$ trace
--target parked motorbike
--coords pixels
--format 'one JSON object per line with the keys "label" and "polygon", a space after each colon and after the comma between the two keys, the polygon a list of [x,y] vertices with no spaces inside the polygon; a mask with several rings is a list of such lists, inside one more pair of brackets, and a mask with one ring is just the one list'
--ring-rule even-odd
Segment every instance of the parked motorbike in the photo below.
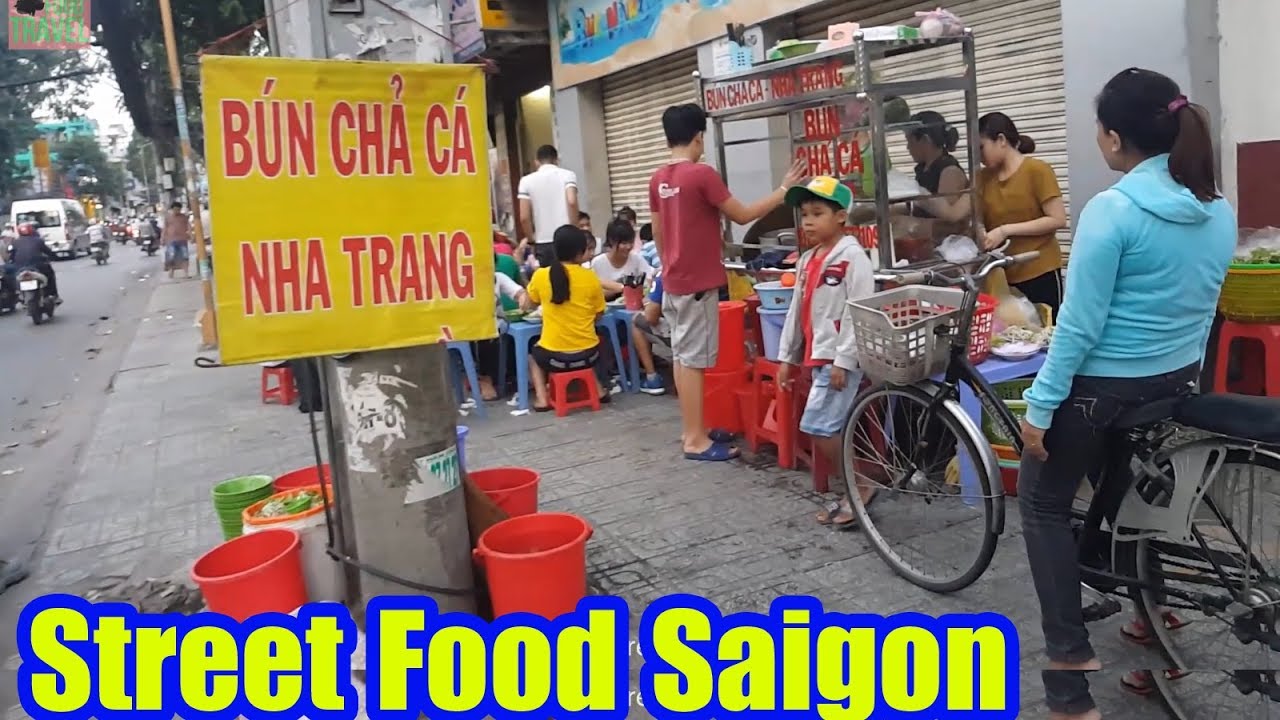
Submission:
{"label": "parked motorbike", "polygon": [[109,241],[103,240],[91,243],[91,255],[97,265],[103,265],[107,263],[109,256],[109,249],[110,245]]}
{"label": "parked motorbike", "polygon": [[0,278],[0,314],[8,314],[15,310],[20,299],[17,280],[15,276],[5,272]]}
{"label": "parked motorbike", "polygon": [[46,276],[34,269],[28,268],[20,271],[17,277],[23,303],[34,324],[39,326],[47,319],[52,318],[56,304],[56,298],[46,292],[47,282]]}
{"label": "parked motorbike", "polygon": [[153,237],[149,237],[142,241],[142,249],[149,257],[155,255],[159,248],[159,242],[157,238]]}

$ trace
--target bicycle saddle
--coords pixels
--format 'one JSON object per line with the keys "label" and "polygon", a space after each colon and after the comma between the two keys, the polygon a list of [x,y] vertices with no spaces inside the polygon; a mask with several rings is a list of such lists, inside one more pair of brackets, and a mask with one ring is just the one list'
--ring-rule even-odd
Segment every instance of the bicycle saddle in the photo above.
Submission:
{"label": "bicycle saddle", "polygon": [[1280,445],[1280,399],[1245,395],[1216,393],[1163,399],[1137,408],[1122,415],[1115,425],[1117,429],[1128,430],[1171,419],[1181,425],[1221,435],[1272,445]]}
{"label": "bicycle saddle", "polygon": [[1192,396],[1177,404],[1173,414],[1173,420],[1185,426],[1235,438],[1250,440],[1269,445],[1280,445],[1280,399],[1246,395],[1215,393]]}

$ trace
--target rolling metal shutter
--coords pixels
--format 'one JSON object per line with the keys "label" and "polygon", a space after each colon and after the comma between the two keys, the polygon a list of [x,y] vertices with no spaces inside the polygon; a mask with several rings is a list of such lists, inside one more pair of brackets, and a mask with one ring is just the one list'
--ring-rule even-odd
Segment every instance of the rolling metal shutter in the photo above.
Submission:
{"label": "rolling metal shutter", "polygon": [[692,73],[698,69],[696,47],[604,77],[603,83],[603,105],[611,200],[614,210],[626,206],[632,207],[637,213],[641,222],[648,222],[648,184],[653,171],[668,159],[669,152],[661,124],[661,114],[668,106],[696,101]]}
{"label": "rolling metal shutter", "polygon": [[[1060,0],[962,0],[946,5],[975,32],[979,114],[996,111],[1008,113],[1022,132],[1033,138],[1038,146],[1034,155],[1054,166],[1070,216],[1070,202],[1067,167],[1064,72]],[[796,15],[797,38],[825,38],[827,25],[855,20],[865,26],[897,23],[912,17],[914,12],[937,8],[937,0],[924,2],[897,0],[844,0],[820,5]],[[958,53],[952,50],[926,51],[894,59],[880,77],[884,80],[935,73],[957,74],[960,69]],[[964,106],[961,92],[907,97],[913,112],[930,109],[940,113],[959,129],[964,143]],[[889,144],[895,168],[913,167],[902,137],[889,137]],[[1068,229],[1059,233],[1065,249],[1070,237]]]}

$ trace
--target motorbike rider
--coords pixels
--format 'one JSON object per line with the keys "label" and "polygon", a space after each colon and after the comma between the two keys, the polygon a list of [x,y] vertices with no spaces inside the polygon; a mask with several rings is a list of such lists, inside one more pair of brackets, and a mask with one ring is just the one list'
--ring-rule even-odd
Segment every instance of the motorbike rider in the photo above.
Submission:
{"label": "motorbike rider", "polygon": [[62,303],[57,287],[56,275],[49,260],[58,258],[56,254],[48,247],[39,235],[35,223],[22,223],[17,228],[18,236],[11,244],[9,250],[9,263],[19,269],[31,268],[44,275],[47,281],[46,292],[55,299],[57,305]]}

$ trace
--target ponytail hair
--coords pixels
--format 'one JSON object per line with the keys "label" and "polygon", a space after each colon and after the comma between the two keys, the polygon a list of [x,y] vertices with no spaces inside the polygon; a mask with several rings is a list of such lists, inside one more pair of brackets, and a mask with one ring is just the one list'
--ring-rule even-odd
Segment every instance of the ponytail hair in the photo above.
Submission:
{"label": "ponytail hair", "polygon": [[556,230],[553,236],[554,259],[548,270],[552,293],[551,302],[557,305],[567,302],[570,298],[570,285],[568,273],[565,263],[575,263],[587,250],[587,235],[584,231],[572,225],[563,225]]}
{"label": "ponytail hair", "polygon": [[916,138],[928,138],[932,144],[939,149],[946,152],[954,152],[959,144],[959,133],[957,129],[950,125],[940,113],[928,110],[917,113],[909,118],[913,122],[920,123],[921,127],[916,128],[911,131]]}
{"label": "ponytail hair", "polygon": [[1097,99],[1097,119],[1105,131],[1115,133],[1120,139],[1123,149],[1146,158],[1162,154],[1169,154],[1169,171],[1174,180],[1187,188],[1203,203],[1221,197],[1217,190],[1213,146],[1207,111],[1203,107],[1189,102],[1175,81],[1157,72],[1138,68],[1130,68],[1114,76],[1104,87]]}
{"label": "ponytail hair", "polygon": [[993,112],[981,117],[979,121],[979,134],[988,140],[996,141],[1003,136],[1008,144],[1022,154],[1031,154],[1035,152],[1037,145],[1032,137],[1019,133],[1015,124],[1009,116],[1000,112]]}

